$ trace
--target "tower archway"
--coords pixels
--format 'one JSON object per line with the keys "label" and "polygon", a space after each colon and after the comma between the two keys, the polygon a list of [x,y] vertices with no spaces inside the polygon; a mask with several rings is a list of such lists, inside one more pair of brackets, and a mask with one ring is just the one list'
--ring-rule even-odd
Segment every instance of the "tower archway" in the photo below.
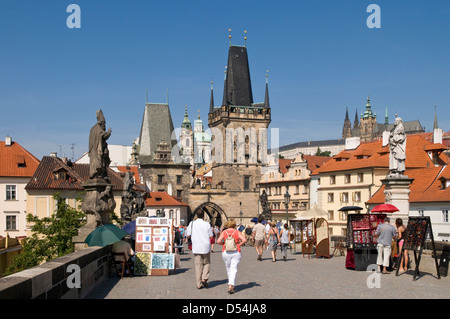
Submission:
{"label": "tower archway", "polygon": [[205,202],[200,205],[196,208],[194,209],[192,218],[196,215],[197,211],[201,210],[205,212],[205,221],[209,222],[212,226],[217,226],[220,228],[228,219],[223,209],[218,205],[212,202]]}

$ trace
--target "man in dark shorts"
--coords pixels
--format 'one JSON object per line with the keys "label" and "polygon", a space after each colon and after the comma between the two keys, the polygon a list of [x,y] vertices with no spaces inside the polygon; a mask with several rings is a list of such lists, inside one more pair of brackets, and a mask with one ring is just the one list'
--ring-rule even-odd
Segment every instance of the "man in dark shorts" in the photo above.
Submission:
{"label": "man in dark shorts", "polygon": [[252,234],[255,245],[255,248],[258,255],[257,260],[262,260],[263,248],[263,247],[265,240],[265,227],[262,223],[262,218],[261,215],[258,219],[258,223],[253,227],[253,231]]}

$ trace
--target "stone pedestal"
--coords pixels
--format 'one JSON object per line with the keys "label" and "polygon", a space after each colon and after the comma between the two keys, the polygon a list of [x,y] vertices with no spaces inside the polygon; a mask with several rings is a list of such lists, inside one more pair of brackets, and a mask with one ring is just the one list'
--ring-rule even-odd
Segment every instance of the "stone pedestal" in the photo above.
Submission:
{"label": "stone pedestal", "polygon": [[391,223],[395,223],[395,218],[402,218],[405,225],[407,221],[409,214],[409,210],[410,206],[409,201],[410,185],[413,181],[413,180],[404,175],[387,175],[385,179],[381,180],[383,185],[385,185],[385,203],[395,205],[400,211],[388,215],[391,217]]}
{"label": "stone pedestal", "polygon": [[86,247],[84,241],[91,232],[101,225],[110,224],[110,213],[114,211],[116,204],[112,191],[113,185],[104,180],[89,180],[82,186],[86,189],[86,194],[81,206],[82,210],[87,216],[87,221],[85,225],[79,229],[78,236],[73,236],[73,242],[76,250],[82,249]]}

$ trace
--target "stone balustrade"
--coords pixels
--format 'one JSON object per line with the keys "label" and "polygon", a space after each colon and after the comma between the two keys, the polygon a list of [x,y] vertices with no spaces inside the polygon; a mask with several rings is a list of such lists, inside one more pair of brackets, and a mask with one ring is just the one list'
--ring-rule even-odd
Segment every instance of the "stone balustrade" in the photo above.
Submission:
{"label": "stone balustrade", "polygon": [[104,247],[89,247],[32,268],[1,278],[0,279],[0,299],[72,299],[83,298],[94,288],[105,280],[110,274],[110,267],[109,256],[111,256],[111,246]]}

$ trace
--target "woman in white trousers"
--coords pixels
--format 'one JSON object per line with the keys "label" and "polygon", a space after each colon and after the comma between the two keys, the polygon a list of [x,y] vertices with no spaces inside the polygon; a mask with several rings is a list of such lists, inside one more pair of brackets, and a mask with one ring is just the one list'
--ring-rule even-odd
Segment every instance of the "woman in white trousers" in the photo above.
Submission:
{"label": "woman in white trousers", "polygon": [[[227,273],[228,281],[228,293],[233,294],[235,290],[236,275],[241,258],[241,245],[246,243],[247,241],[243,234],[236,229],[236,224],[235,220],[231,219],[226,222],[225,227],[227,229],[224,229],[217,240],[217,244],[223,245],[222,254],[222,258],[225,264]],[[225,239],[232,235],[236,245],[236,250],[232,251],[227,251],[225,245]]]}

